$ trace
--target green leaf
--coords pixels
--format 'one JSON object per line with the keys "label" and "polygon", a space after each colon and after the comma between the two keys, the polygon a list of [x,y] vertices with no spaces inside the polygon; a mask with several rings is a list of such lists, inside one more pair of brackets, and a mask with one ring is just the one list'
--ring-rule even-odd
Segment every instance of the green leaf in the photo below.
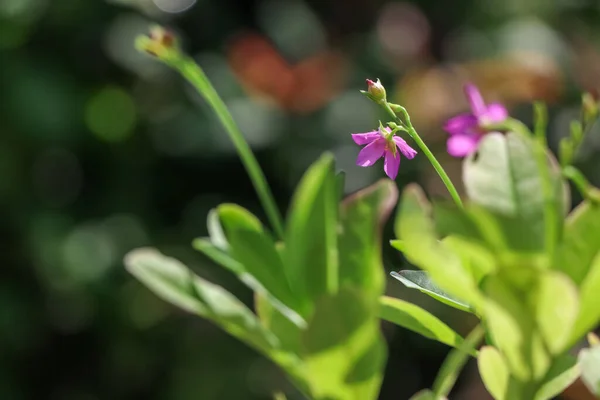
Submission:
{"label": "green leaf", "polygon": [[253,223],[255,217],[251,213],[239,206],[229,205],[222,205],[217,209],[227,236],[233,258],[243,265],[245,271],[256,279],[268,293],[292,309],[296,309],[299,303],[293,293],[286,276],[282,259],[273,241],[264,231],[261,226]]}
{"label": "green leaf", "polygon": [[[235,229],[252,231],[257,232],[264,232],[263,226],[259,219],[246,209],[236,204],[222,204],[218,206],[216,211],[220,220],[219,226],[225,227],[225,232],[229,229]],[[214,223],[218,225],[218,222]]]}
{"label": "green leaf", "polygon": [[536,287],[531,291],[529,300],[531,308],[535,310],[535,317],[537,326],[548,349],[552,354],[556,355],[561,353],[566,350],[574,322],[577,316],[579,306],[579,302],[577,289],[570,279],[565,275],[559,272],[553,271],[543,271],[539,277]]}
{"label": "green leaf", "polygon": [[568,354],[565,354],[556,359],[548,372],[535,396],[534,400],[549,400],[554,398],[568,388],[580,375],[581,371],[576,358]]}
{"label": "green leaf", "polygon": [[495,348],[491,346],[485,346],[480,349],[478,357],[478,369],[486,388],[495,400],[508,400],[506,397],[510,376],[509,370],[500,352]]}
{"label": "green leaf", "polygon": [[580,303],[579,312],[573,327],[570,339],[568,344],[573,345],[591,330],[595,328],[600,320],[600,308],[598,304],[598,293],[600,293],[600,251],[593,260],[586,277],[581,284],[580,291]]}
{"label": "green leaf", "polygon": [[392,271],[390,275],[402,283],[407,287],[412,289],[416,289],[428,295],[445,304],[463,311],[472,312],[472,308],[466,303],[447,293],[436,285],[429,277],[427,273],[423,271],[404,270],[397,272]]}
{"label": "green leaf", "polygon": [[578,356],[578,360],[581,370],[581,376],[582,380],[586,386],[596,397],[600,397],[600,346],[595,346],[593,347],[581,350]]}
{"label": "green leaf", "polygon": [[411,397],[409,400],[447,400],[446,398],[437,396],[430,390],[427,389],[420,391]]}
{"label": "green leaf", "polygon": [[299,295],[306,303],[302,310],[303,315],[309,315],[311,306],[317,298],[326,293],[335,293],[339,287],[338,276],[338,249],[336,241],[336,231],[338,208],[332,154],[325,154],[309,168],[303,177],[294,195],[289,215],[285,241],[284,262],[290,283],[297,287]]}
{"label": "green leaf", "polygon": [[219,219],[219,215],[217,209],[211,209],[208,214],[207,219],[207,227],[210,238],[211,243],[217,248],[223,251],[227,251],[229,246]]}
{"label": "green leaf", "polygon": [[428,272],[433,282],[443,290],[456,298],[460,298],[461,303],[471,305],[475,310],[481,302],[480,294],[475,282],[468,269],[463,266],[459,257],[446,246],[438,240],[430,214],[430,206],[420,188],[415,184],[405,187],[395,225],[395,231],[398,238],[403,241],[405,257],[413,264]]}
{"label": "green leaf", "polygon": [[178,260],[165,256],[156,250],[149,248],[141,248],[128,253],[125,259],[125,264],[129,272],[160,297],[184,310],[211,320],[216,323],[232,335],[268,355],[279,347],[279,343],[276,337],[262,326],[254,314],[234,296],[219,286],[213,284],[197,276]]}
{"label": "green leaf", "polygon": [[[498,133],[490,133],[484,136],[478,147],[478,152],[468,157],[464,163],[463,179],[467,194],[472,203],[479,205],[493,213],[514,218],[514,224],[520,228],[521,240],[513,243],[519,245],[519,250],[528,251],[542,251],[544,247],[544,206],[545,202],[540,173],[536,161],[534,147],[535,143],[532,139],[519,134],[509,132],[505,135]],[[558,194],[554,198],[556,229],[561,227],[567,194],[567,190],[556,167],[556,163],[550,155],[551,173],[551,185],[556,188]]]}
{"label": "green leaf", "polygon": [[300,340],[302,329],[306,327],[306,323],[302,320],[303,325],[299,326],[299,324],[293,322],[295,316],[291,318],[285,312],[281,312],[279,307],[274,306],[273,302],[266,295],[257,292],[255,295],[255,304],[256,312],[263,325],[276,336],[279,340],[283,349],[298,354],[300,350]]}
{"label": "green leaf", "polygon": [[592,264],[592,261],[600,251],[600,205],[584,201],[570,213],[566,221],[564,228],[563,240],[559,246],[555,262],[554,267],[568,275],[578,286],[583,282]]}
{"label": "green leaf", "polygon": [[443,244],[459,257],[464,268],[468,270],[473,280],[478,284],[488,275],[496,271],[498,267],[495,255],[486,248],[478,243],[463,237],[452,236],[448,236],[443,239]]}
{"label": "green leaf", "polygon": [[194,240],[192,244],[194,248],[201,252],[214,262],[224,267],[234,273],[244,284],[255,292],[267,298],[269,303],[279,311],[276,312],[283,315],[292,323],[301,328],[305,327],[306,323],[300,315],[277,299],[270,293],[265,288],[256,278],[247,271],[244,265],[235,259],[229,254],[216,247],[210,240],[203,238],[199,238]]}
{"label": "green leaf", "polygon": [[303,354],[307,370],[307,374],[314,397],[318,399],[375,399],[378,395],[386,358],[385,343],[380,332],[377,314],[377,304],[371,301],[360,291],[344,286],[337,294],[323,296],[317,301],[314,314],[302,338]]}
{"label": "green leaf", "polygon": [[339,171],[335,176],[335,180],[337,197],[338,201],[342,200],[344,196],[345,190],[346,173],[343,171]]}
{"label": "green leaf", "polygon": [[406,248],[403,241],[395,239],[396,240],[390,240],[390,245],[401,252],[404,252]]}
{"label": "green leaf", "polygon": [[340,211],[340,223],[341,227],[338,238],[340,268],[339,273],[340,285],[350,285],[372,295],[374,301],[383,293],[385,284],[385,273],[381,257],[381,239],[383,226],[396,203],[398,195],[395,183],[390,180],[384,179],[354,194],[343,201]]}
{"label": "green leaf", "polygon": [[[192,245],[195,249],[201,252],[214,262],[219,265],[224,267],[238,276],[242,276],[247,273],[243,264],[236,260],[228,253],[213,243],[212,239],[202,238],[197,238],[193,240]],[[250,281],[257,281],[251,277]]]}
{"label": "green leaf", "polygon": [[515,287],[504,282],[500,277],[493,275],[486,278],[482,283],[482,288],[486,295],[485,309],[486,323],[494,343],[504,355],[512,375],[522,381],[526,381],[539,378],[546,373],[550,365],[550,360],[545,348],[541,335],[534,329],[535,325],[525,305],[527,301]]}
{"label": "green leaf", "polygon": [[418,306],[399,299],[393,298],[386,296],[381,296],[379,300],[379,317],[382,319],[410,330],[430,339],[435,340],[453,347],[459,347],[462,343],[464,339],[458,334],[432,314]]}

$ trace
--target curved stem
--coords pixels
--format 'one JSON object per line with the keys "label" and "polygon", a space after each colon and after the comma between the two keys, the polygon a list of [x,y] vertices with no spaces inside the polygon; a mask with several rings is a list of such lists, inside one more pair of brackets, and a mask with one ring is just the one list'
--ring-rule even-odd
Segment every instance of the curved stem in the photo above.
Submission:
{"label": "curved stem", "polygon": [[400,124],[406,126],[406,131],[425,155],[428,159],[440,177],[457,206],[461,208],[463,207],[462,201],[455,187],[450,179],[441,165],[413,127],[410,121],[410,118],[407,111],[403,107],[397,106],[398,110],[402,113],[405,121],[402,120],[392,109],[389,103],[384,103],[383,106],[387,113],[395,119]]}
{"label": "curved stem", "polygon": [[469,355],[482,339],[484,337],[485,331],[482,325],[477,325],[469,334],[459,348],[452,350],[442,365],[433,386],[433,390],[435,394],[435,398],[446,398],[452,389],[461,371],[468,359]]}
{"label": "curved stem", "polygon": [[233,143],[252,182],[276,235],[281,239],[284,234],[282,219],[273,197],[272,193],[261,168],[251,149],[223,101],[218,94],[199,65],[191,58],[181,54],[167,60],[163,59],[167,64],[176,70],[192,84],[203,97],[211,107],[224,127]]}

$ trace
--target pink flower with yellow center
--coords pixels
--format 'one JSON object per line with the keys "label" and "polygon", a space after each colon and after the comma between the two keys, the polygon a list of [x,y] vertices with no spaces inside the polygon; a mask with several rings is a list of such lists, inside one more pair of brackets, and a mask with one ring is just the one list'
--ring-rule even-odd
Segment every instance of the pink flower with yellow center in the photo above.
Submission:
{"label": "pink flower with yellow center", "polygon": [[408,145],[405,140],[398,136],[395,136],[389,128],[380,128],[379,130],[363,133],[352,134],[352,138],[356,144],[366,146],[359,152],[356,163],[360,167],[368,167],[373,165],[382,157],[384,157],[384,170],[387,176],[394,180],[397,176],[400,164],[400,153],[410,160],[418,153]]}

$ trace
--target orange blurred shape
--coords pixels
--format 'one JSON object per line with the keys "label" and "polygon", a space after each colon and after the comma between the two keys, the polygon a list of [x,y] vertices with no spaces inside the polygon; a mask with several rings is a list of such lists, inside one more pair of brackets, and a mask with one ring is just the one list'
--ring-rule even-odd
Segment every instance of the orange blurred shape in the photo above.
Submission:
{"label": "orange blurred shape", "polygon": [[290,65],[265,38],[257,34],[247,34],[234,39],[231,43],[228,50],[228,60],[234,72],[244,87],[251,96],[275,103],[280,107],[289,111],[300,114],[309,113],[322,107],[341,90],[344,84],[346,73],[346,60],[339,54],[332,51],[322,52],[302,61],[296,65]]}
{"label": "orange blurred shape", "polygon": [[600,54],[595,45],[582,37],[576,36],[571,39],[572,44],[573,56],[574,79],[582,91],[587,91],[593,93],[597,98],[600,93]]}
{"label": "orange blurred shape", "polygon": [[419,68],[408,73],[399,84],[393,99],[406,106],[415,122],[424,128],[433,128],[440,125],[448,117],[468,110],[468,105],[463,92],[463,85],[467,82],[471,82],[478,86],[487,102],[498,101],[503,103],[509,108],[517,104],[539,100],[550,102],[556,101],[563,91],[563,80],[561,72],[554,61],[540,54],[532,53],[512,53],[502,58],[469,62],[464,64]]}

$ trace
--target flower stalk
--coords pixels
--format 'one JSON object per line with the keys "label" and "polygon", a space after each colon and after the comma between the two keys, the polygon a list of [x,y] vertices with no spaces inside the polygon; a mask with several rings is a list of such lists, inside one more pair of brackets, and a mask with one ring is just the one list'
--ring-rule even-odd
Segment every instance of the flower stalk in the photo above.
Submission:
{"label": "flower stalk", "polygon": [[136,42],[136,47],[140,50],[155,57],[181,74],[198,92],[207,102],[213,110],[228,134],[234,145],[251,180],[274,231],[279,238],[283,238],[284,232],[282,218],[264,174],[248,143],[230,113],[227,107],[201,68],[195,61],[180,50],[172,34],[162,28],[152,28],[151,36],[140,36]]}
{"label": "flower stalk", "polygon": [[[410,120],[409,114],[405,108],[396,104],[391,104],[386,102],[383,106],[385,111],[402,127],[415,142],[422,152],[423,152],[438,174],[446,187],[451,197],[458,207],[463,207],[462,201],[458,192],[444,169],[414,128]],[[399,112],[405,120],[403,121],[398,114]]]}

